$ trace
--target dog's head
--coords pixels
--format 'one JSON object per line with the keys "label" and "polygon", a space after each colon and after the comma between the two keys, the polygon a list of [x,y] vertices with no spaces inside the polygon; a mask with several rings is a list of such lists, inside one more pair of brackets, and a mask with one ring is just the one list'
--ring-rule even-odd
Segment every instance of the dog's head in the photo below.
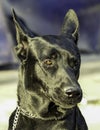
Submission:
{"label": "dog's head", "polygon": [[[23,89],[25,94],[26,94],[27,99],[24,94],[21,94],[25,99],[22,99],[27,101],[28,95],[31,95],[31,102],[32,104],[32,99],[36,101],[33,105],[34,106],[38,104],[38,107],[42,107],[39,105],[42,104],[44,110],[42,114],[46,112],[49,112],[49,116],[52,115],[58,116],[58,117],[67,109],[73,108],[75,106],[81,101],[82,97],[82,91],[78,82],[79,73],[80,65],[80,57],[79,52],[77,46],[78,36],[79,24],[78,19],[76,14],[73,10],[69,10],[64,19],[60,35],[51,35],[39,36],[29,35],[29,31],[25,30],[25,26],[23,30],[23,25],[19,22],[18,18],[15,13],[16,12],[13,12],[13,16],[15,24],[17,36],[17,40],[18,44],[16,48],[16,52],[19,59],[20,59],[21,65],[21,73],[20,84],[22,84],[23,88],[21,86],[20,91]],[[27,95],[26,93],[25,91],[27,91]],[[32,107],[31,105],[31,109],[33,109]]]}

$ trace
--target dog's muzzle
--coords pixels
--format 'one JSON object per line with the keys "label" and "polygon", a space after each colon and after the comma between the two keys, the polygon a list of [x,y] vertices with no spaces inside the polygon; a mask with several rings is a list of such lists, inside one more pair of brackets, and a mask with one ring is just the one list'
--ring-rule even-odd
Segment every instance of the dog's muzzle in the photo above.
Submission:
{"label": "dog's muzzle", "polygon": [[67,87],[61,90],[60,88],[56,88],[56,89],[53,95],[53,99],[56,100],[54,102],[58,103],[56,104],[62,107],[63,108],[70,108],[76,106],[82,99],[82,92],[81,88]]}

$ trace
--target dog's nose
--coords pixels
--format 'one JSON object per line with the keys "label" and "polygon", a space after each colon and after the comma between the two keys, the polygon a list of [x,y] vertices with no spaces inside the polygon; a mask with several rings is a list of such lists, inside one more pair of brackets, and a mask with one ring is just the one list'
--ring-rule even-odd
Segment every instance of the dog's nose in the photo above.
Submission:
{"label": "dog's nose", "polygon": [[81,94],[80,90],[79,89],[75,89],[69,88],[71,89],[66,90],[66,94],[68,98],[75,98],[80,96]]}

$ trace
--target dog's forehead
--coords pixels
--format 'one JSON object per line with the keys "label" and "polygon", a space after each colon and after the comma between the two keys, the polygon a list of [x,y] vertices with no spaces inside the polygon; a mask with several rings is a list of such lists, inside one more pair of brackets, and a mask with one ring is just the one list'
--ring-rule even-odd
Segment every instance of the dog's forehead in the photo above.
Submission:
{"label": "dog's forehead", "polygon": [[56,50],[61,52],[65,52],[66,54],[70,52],[72,55],[77,55],[78,50],[76,45],[75,44],[72,40],[68,38],[64,38],[59,36],[55,36],[49,35],[48,36],[38,37],[32,38],[30,44],[30,45],[32,49],[32,50],[37,51],[40,53],[41,56],[44,52],[45,54],[45,55],[51,50],[55,49]]}

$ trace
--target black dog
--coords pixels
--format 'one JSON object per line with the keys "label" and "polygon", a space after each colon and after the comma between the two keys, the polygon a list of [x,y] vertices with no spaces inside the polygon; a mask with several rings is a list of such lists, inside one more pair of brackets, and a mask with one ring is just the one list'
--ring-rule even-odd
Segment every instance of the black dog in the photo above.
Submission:
{"label": "black dog", "polygon": [[79,24],[77,16],[73,10],[69,10],[65,17],[63,25],[61,31],[61,35],[47,35],[39,37],[39,36],[30,35],[28,30],[23,25],[19,20],[14,11],[13,12],[13,16],[16,28],[18,46],[16,48],[16,52],[21,64],[19,71],[18,94],[18,106],[11,116],[9,122],[9,126],[8,130],[88,130],[87,126],[83,117],[77,105],[82,99],[82,91],[78,82],[79,73],[80,65],[80,57],[77,45],[78,36]]}

